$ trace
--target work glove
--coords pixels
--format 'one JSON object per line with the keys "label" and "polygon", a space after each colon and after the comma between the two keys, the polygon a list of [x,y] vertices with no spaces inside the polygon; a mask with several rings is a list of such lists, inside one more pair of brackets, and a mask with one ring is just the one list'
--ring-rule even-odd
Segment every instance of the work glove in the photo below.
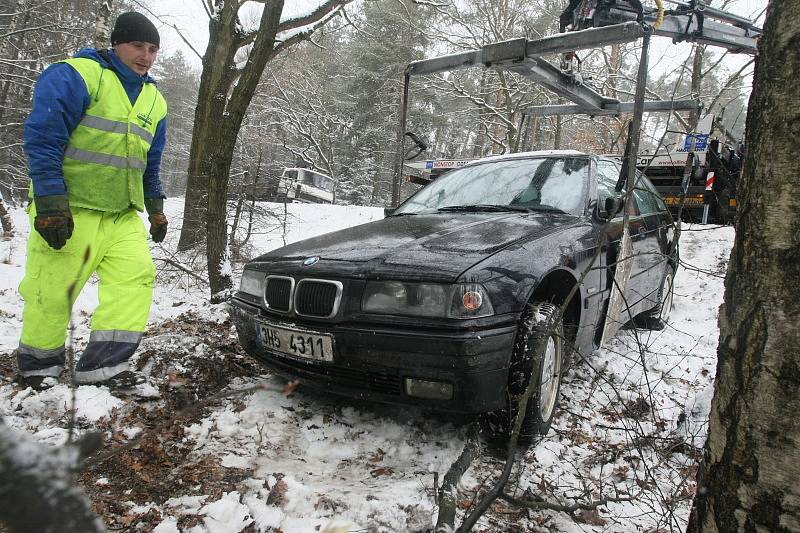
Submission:
{"label": "work glove", "polygon": [[71,214],[67,195],[51,195],[34,197],[36,215],[34,221],[34,228],[52,248],[57,250],[61,249],[72,235],[74,227],[73,219]]}
{"label": "work glove", "polygon": [[168,222],[166,217],[163,212],[163,199],[159,198],[150,198],[145,200],[145,207],[148,213],[148,219],[150,223],[150,228],[149,232],[154,242],[161,243],[164,239],[167,232]]}

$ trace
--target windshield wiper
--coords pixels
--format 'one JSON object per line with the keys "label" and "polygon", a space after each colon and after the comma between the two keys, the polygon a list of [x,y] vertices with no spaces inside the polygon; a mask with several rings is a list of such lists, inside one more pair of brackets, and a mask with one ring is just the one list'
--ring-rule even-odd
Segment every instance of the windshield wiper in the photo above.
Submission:
{"label": "windshield wiper", "polygon": [[530,206],[525,209],[530,212],[548,212],[566,214],[566,212],[562,209],[547,205],[533,205],[535,206]]}
{"label": "windshield wiper", "polygon": [[441,207],[436,210],[439,212],[510,212],[529,212],[530,210],[523,207],[507,205],[487,204],[473,204],[471,205],[454,205]]}

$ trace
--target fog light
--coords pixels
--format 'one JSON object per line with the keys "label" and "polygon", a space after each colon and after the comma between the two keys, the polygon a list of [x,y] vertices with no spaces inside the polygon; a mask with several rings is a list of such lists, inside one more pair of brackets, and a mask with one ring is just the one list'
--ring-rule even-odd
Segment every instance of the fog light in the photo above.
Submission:
{"label": "fog light", "polygon": [[407,395],[420,398],[442,400],[450,400],[453,396],[453,385],[450,383],[435,381],[430,381],[411,378],[405,378],[405,391]]}

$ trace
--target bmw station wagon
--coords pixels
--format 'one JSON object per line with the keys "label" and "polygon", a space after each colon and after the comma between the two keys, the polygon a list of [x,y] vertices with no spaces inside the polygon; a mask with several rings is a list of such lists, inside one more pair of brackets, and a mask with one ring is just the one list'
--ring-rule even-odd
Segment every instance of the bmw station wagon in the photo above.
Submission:
{"label": "bmw station wagon", "polygon": [[[516,407],[515,399],[534,378],[536,388],[524,411],[523,437],[547,432],[556,407],[561,377],[574,351],[588,354],[600,345],[623,226],[620,195],[614,191],[621,168],[618,160],[570,151],[525,152],[481,159],[441,176],[414,194],[384,219],[297,242],[262,255],[246,264],[238,291],[230,301],[231,316],[246,351],[276,373],[335,394],[397,404],[412,404],[454,413],[488,413],[489,427],[500,436],[508,435]],[[672,281],[676,264],[672,217],[654,187],[642,174],[638,174],[632,202],[627,204],[632,248],[630,280],[624,290],[625,316],[638,316],[652,326],[665,323],[672,305]]]}

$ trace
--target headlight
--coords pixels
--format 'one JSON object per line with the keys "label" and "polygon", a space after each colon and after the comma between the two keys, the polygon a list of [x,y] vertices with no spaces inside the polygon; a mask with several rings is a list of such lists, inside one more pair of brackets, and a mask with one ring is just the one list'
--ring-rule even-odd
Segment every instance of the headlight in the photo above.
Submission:
{"label": "headlight", "polygon": [[489,316],[494,313],[493,308],[484,288],[478,284],[463,284],[449,285],[389,281],[385,282],[367,282],[362,304],[363,311],[372,313],[432,317],[471,318]]}
{"label": "headlight", "polygon": [[261,297],[263,294],[264,289],[263,284],[266,274],[265,273],[250,269],[245,269],[242,274],[239,291],[255,296]]}

